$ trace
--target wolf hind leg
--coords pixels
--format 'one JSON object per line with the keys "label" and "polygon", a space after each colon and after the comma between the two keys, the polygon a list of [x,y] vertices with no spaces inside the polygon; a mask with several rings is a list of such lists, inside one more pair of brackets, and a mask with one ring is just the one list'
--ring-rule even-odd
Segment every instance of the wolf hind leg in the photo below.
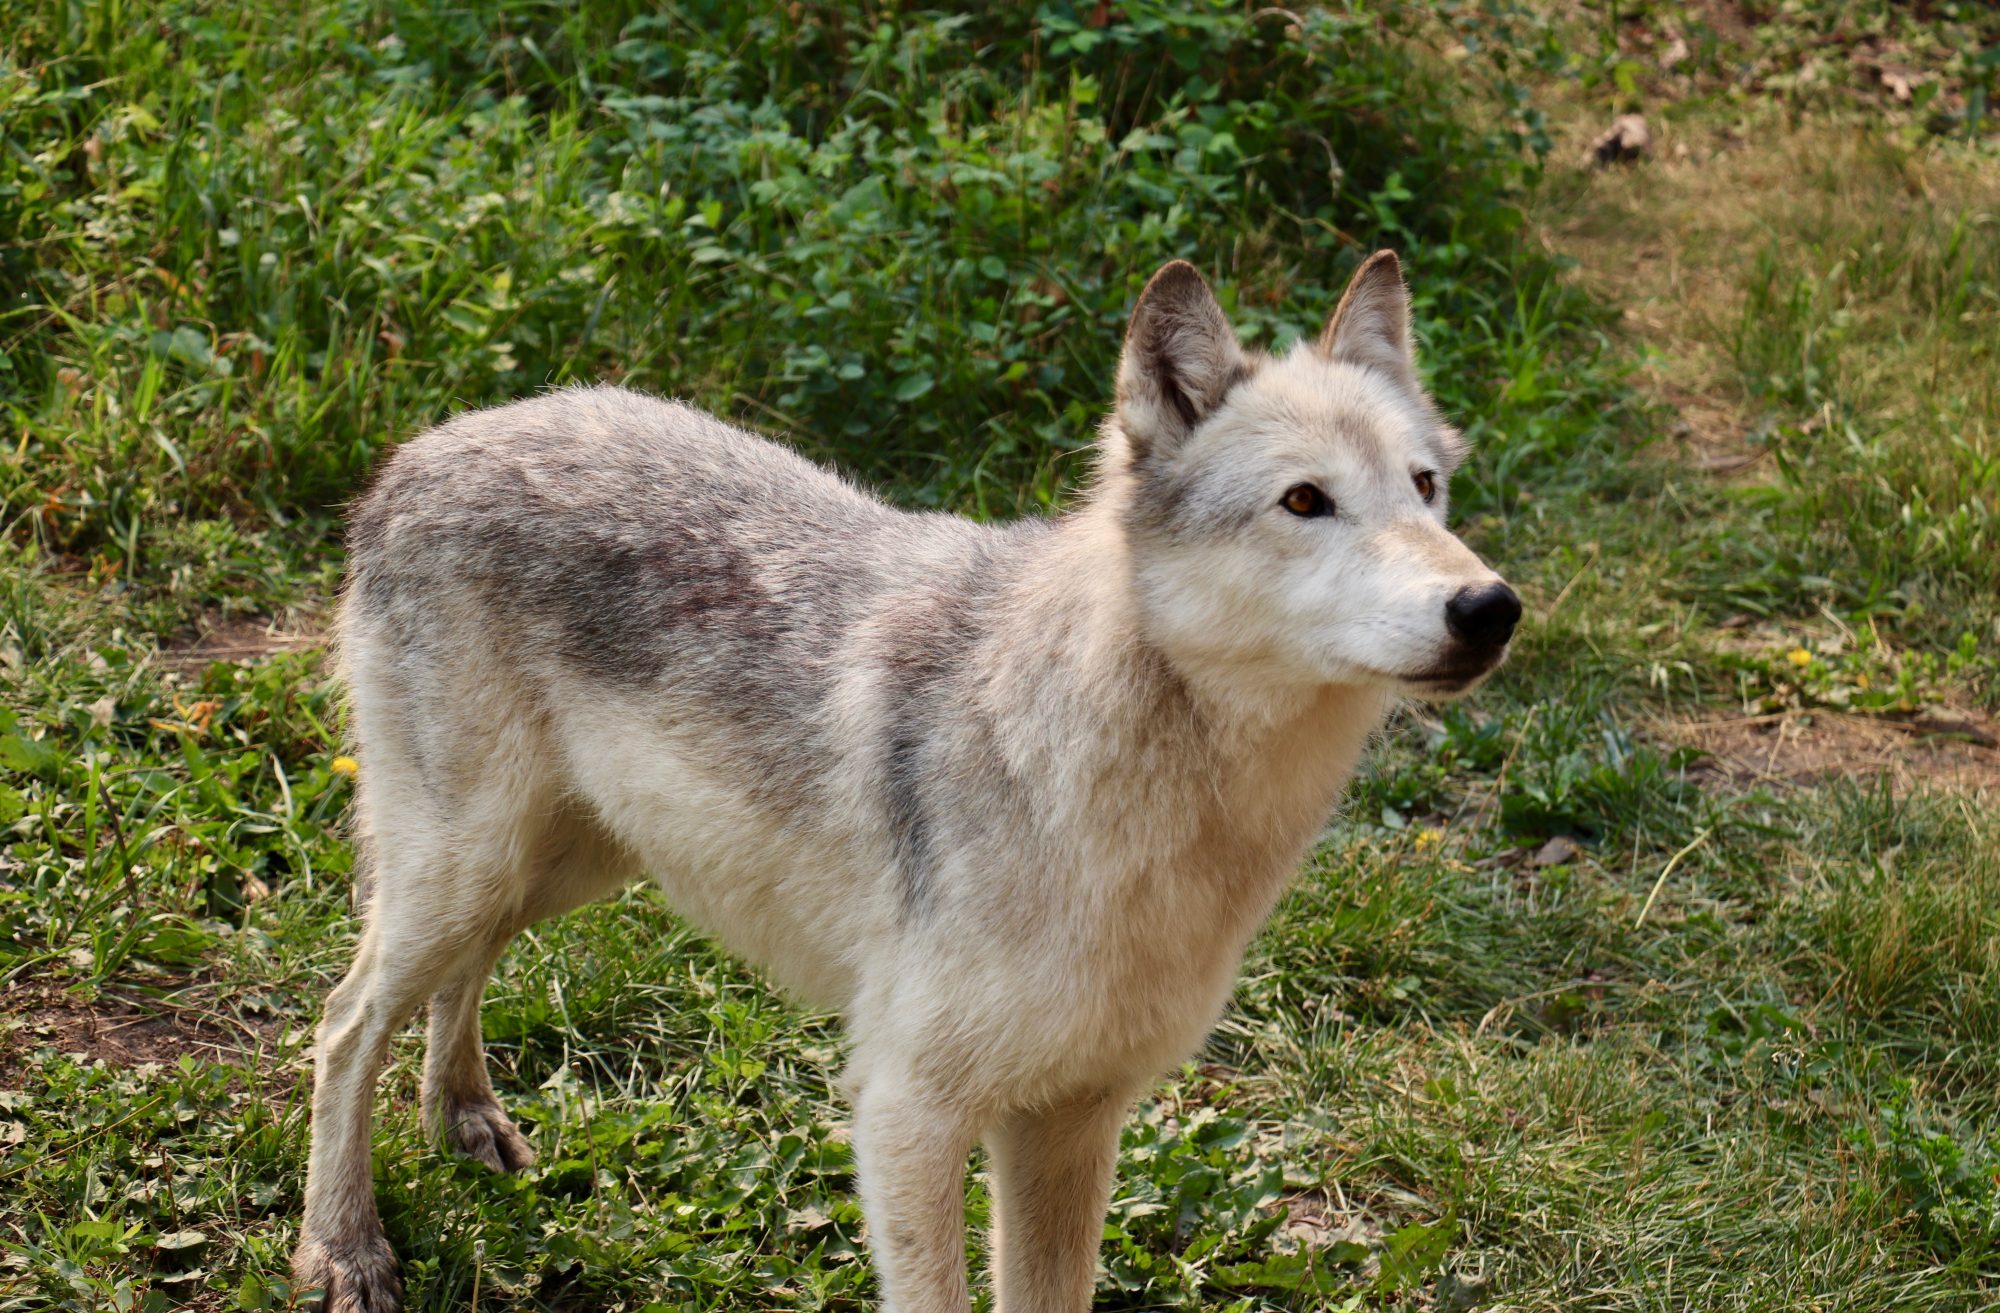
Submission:
{"label": "wolf hind leg", "polygon": [[535,1157],[524,1135],[503,1109],[493,1089],[485,1062],[479,1013],[483,993],[494,968],[514,931],[497,936],[458,973],[432,995],[420,1099],[425,1121],[449,1146],[500,1172],[518,1171],[532,1163]]}
{"label": "wolf hind leg", "polygon": [[593,821],[568,816],[554,823],[529,864],[522,905],[430,996],[428,1036],[420,1098],[425,1120],[448,1146],[499,1172],[516,1172],[534,1162],[533,1150],[494,1092],[484,1054],[479,1006],[494,969],[511,940],[531,925],[607,895],[635,877],[637,865]]}

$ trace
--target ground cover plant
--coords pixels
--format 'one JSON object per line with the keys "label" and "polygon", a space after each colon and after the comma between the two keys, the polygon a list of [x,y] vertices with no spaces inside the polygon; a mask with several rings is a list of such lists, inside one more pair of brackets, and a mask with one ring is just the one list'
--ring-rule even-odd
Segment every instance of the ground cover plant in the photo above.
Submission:
{"label": "ground cover plant", "polygon": [[[1477,449],[1453,496],[1469,533],[1530,602],[1517,660],[1473,706],[1406,711],[1250,960],[1237,1003],[1202,1058],[1159,1086],[1126,1131],[1100,1308],[1984,1309],[2000,1282],[2000,824],[1994,815],[2000,618],[2000,173],[1993,122],[2000,30],[1980,6],[1843,3],[1256,7],[1127,3],[921,11],[867,6],[155,3],[0,0],[0,683],[0,1308],[283,1308],[302,1179],[310,1026],[354,931],[340,821],[353,773],[320,647],[340,566],[339,510],[386,446],[459,407],[596,377],[683,396],[883,483],[900,502],[997,517],[1058,507],[1080,472],[1133,295],[1164,258],[1197,260],[1248,340],[1274,346],[1319,322],[1361,255],[1385,243],[1408,257],[1431,384]],[[415,1308],[863,1308],[870,1300],[828,1019],[800,1015],[638,891],[530,931],[503,962],[483,1014],[497,1085],[541,1159],[509,1180],[431,1148],[415,1122],[415,1033],[399,1045],[379,1103],[378,1183]],[[1613,114],[1653,124],[1649,156],[1612,170],[1579,163]]]}

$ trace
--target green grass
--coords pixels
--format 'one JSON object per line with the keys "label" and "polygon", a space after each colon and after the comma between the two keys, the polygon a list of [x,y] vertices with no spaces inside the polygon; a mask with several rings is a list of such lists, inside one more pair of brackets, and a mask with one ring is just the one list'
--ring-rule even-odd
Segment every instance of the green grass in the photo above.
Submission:
{"label": "green grass", "polygon": [[[315,650],[193,667],[159,653],[227,615],[319,627],[340,573],[339,510],[385,447],[457,408],[598,376],[687,397],[881,482],[899,501],[1001,517],[1059,505],[1078,479],[1132,296],[1162,259],[1198,260],[1247,336],[1273,344],[1318,323],[1361,254],[1390,243],[1408,256],[1430,378],[1477,448],[1455,494],[1465,530],[1531,601],[1518,658],[1474,707],[1404,713],[1248,964],[1237,1003],[1206,1051],[1135,1112],[1107,1233],[1100,1308],[1969,1310],[2000,1301],[2000,820],[1990,799],[1860,777],[1781,789],[1712,769],[1673,730],[1678,721],[1977,708],[1996,694],[1996,238],[1993,23],[1975,8],[1781,4],[1750,34],[1683,6],[1273,9],[1137,4],[934,12],[708,4],[93,5],[0,0],[0,525],[0,998],[0,1309],[282,1307],[304,1168],[307,1037],[352,942],[337,706]],[[505,1181],[429,1146],[415,1122],[416,1035],[400,1041],[377,1108],[379,1197],[417,1308],[862,1308],[872,1300],[835,1077],[842,1043],[636,891],[526,934],[502,965],[483,1014],[495,1081],[541,1158]],[[1631,107],[1664,125],[1662,159],[1608,176],[1577,171],[1572,144]],[[1680,459],[1675,410],[1690,395],[1728,415],[1753,472],[1721,479]],[[1855,70],[1864,36],[1938,88],[1903,106]],[[1736,142],[1707,173],[1664,150]],[[1685,283],[1655,280],[1645,250],[1669,249]]]}
{"label": "green grass", "polygon": [[[1730,43],[1717,36],[1711,12],[1669,3],[1627,7],[1615,44],[1569,54],[1563,102],[1594,131],[1610,112],[1646,108],[1661,136],[1658,163],[1611,176],[1571,175],[1544,192],[1544,211],[1583,257],[1582,282],[1636,306],[1650,330],[1648,367],[1673,406],[1699,402],[1709,442],[1764,458],[1743,481],[1722,490],[1685,490],[1707,542],[1688,572],[1663,582],[1712,624],[1733,613],[1785,619],[1834,612],[1875,639],[1876,678],[1927,680],[1926,658],[1948,667],[1960,694],[1992,704],[2000,698],[1991,663],[2000,621],[2000,395],[1993,366],[2000,337],[2000,186],[1990,108],[2000,87],[2000,16],[1987,6],[1943,5],[1929,23],[1894,5],[1854,3],[1780,5],[1784,17]],[[1879,66],[1910,74],[1918,88],[1908,103],[1884,91],[1866,70]],[[1660,65],[1675,38],[1693,52],[1669,69]]]}

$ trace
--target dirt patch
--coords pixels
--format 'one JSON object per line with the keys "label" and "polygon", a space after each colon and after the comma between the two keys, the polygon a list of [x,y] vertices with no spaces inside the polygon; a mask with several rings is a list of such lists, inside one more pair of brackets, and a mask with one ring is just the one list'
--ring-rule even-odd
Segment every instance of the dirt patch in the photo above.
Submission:
{"label": "dirt patch", "polygon": [[1951,709],[1910,717],[1863,716],[1818,709],[1754,716],[1660,723],[1653,729],[1663,740],[1710,754],[1693,770],[1736,787],[1801,787],[1840,779],[1871,780],[1884,777],[1899,794],[1920,786],[1939,787],[1979,797],[2000,799],[2000,723],[1978,711]]}
{"label": "dirt patch", "polygon": [[102,993],[88,1001],[56,984],[15,982],[0,989],[0,1087],[14,1082],[29,1051],[50,1046],[63,1053],[77,1053],[119,1069],[150,1063],[173,1064],[185,1055],[204,1063],[239,1060],[276,1047],[284,1025],[276,1018],[251,1018],[149,997]]}
{"label": "dirt patch", "polygon": [[199,624],[162,645],[154,658],[160,666],[178,674],[195,673],[216,662],[248,663],[282,652],[296,651],[318,646],[324,641],[324,635],[310,628],[286,629],[270,618],[254,616],[206,616]]}

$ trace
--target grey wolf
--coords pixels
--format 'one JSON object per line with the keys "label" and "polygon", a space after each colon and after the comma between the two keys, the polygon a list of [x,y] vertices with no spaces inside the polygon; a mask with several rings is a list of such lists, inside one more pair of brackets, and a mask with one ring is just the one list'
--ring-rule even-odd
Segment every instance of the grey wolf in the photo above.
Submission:
{"label": "grey wolf", "polygon": [[532,1153],[488,1082],[477,1012],[485,982],[510,938],[530,924],[649,876],[682,914],[800,997],[843,1017],[860,1195],[884,1307],[908,1313],[968,1310],[961,1189],[965,1156],[983,1139],[993,1167],[997,1304],[1010,1313],[1088,1307],[1122,1119],[1146,1085],[1198,1047],[1226,1004],[1247,941],[1267,917],[1396,698],[1463,695],[1501,663],[1521,609],[1513,592],[1446,528],[1447,486],[1464,446],[1419,385],[1399,262],[1380,251],[1360,267],[1322,333],[1281,357],[1247,352],[1197,270],[1179,261],[1161,268],[1135,305],[1086,497],[1061,517],[997,526],[894,509],[792,452],[686,407],[611,388],[573,389],[455,418],[398,449],[354,511],[338,648],[360,768],[355,818],[368,876],[364,934],[318,1030],[309,1178],[294,1275],[342,1313],[393,1309],[401,1291],[370,1180],[371,1096],[392,1032],[422,1003],[430,1010],[421,1104],[447,1143],[500,1171],[521,1169]]}

